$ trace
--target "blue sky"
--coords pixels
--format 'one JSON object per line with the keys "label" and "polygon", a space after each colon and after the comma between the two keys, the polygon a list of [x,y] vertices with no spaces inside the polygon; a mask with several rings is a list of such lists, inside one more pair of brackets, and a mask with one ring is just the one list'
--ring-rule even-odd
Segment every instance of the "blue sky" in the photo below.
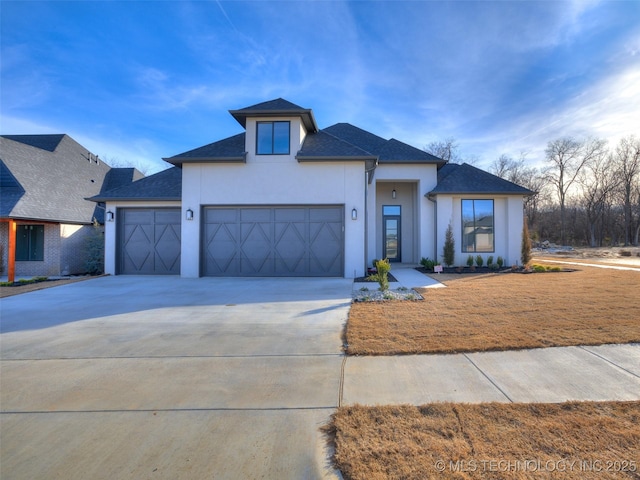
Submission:
{"label": "blue sky", "polygon": [[66,133],[106,160],[136,165],[151,173],[169,167],[162,159],[243,131],[227,111],[280,97],[313,110],[320,128],[346,121],[386,138],[392,137],[421,148],[433,141],[456,137],[461,154],[485,168],[502,153],[517,157],[524,151],[532,164],[542,160],[547,142],[564,135],[600,137],[615,143],[622,136],[640,133],[640,1],[533,2],[311,1],[285,2],[131,1],[19,2],[1,1],[0,131],[4,134]]}

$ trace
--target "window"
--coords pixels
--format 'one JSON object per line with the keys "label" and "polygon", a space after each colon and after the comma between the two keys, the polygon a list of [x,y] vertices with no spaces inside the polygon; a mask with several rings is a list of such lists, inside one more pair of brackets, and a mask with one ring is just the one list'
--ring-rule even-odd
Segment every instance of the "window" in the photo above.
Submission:
{"label": "window", "polygon": [[281,154],[289,154],[290,140],[290,122],[286,121],[281,121],[277,122],[257,122],[257,142],[256,151],[258,155]]}
{"label": "window", "polygon": [[465,252],[494,252],[494,205],[493,200],[468,200],[462,199],[462,250]]}
{"label": "window", "polygon": [[44,261],[44,225],[17,225],[16,238],[16,261]]}

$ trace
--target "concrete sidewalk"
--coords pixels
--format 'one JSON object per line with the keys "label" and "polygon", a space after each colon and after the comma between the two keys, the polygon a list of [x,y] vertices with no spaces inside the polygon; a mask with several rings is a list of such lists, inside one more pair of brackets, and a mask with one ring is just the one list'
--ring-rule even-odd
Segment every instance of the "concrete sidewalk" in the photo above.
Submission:
{"label": "concrete sidewalk", "polygon": [[[390,290],[396,290],[401,287],[404,287],[408,289],[423,288],[443,288],[446,286],[441,283],[426,275],[415,270],[416,265],[404,264],[394,264],[390,273],[394,276],[397,281],[391,282],[389,286]],[[371,285],[378,285],[374,282],[354,282],[353,287],[354,290],[358,290],[363,287],[376,288]]]}
{"label": "concrete sidewalk", "polygon": [[349,357],[345,365],[342,404],[365,404],[372,405],[395,404],[421,404],[444,401],[477,403],[484,402],[535,402],[554,403],[568,401],[640,400],[640,344],[547,348],[511,351],[442,355],[416,355],[381,357]]}

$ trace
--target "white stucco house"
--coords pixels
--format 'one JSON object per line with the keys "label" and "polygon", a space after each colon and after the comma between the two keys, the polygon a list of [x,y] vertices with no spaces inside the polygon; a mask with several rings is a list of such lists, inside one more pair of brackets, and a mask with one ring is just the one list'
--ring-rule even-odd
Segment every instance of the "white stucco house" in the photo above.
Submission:
{"label": "white stucco house", "polygon": [[212,276],[343,276],[349,278],[363,276],[374,259],[389,257],[390,261],[417,265],[423,256],[441,261],[446,228],[452,224],[456,248],[456,264],[464,264],[468,255],[502,256],[507,264],[519,263],[523,217],[523,198],[533,192],[469,165],[454,165],[395,139],[385,139],[344,122],[320,130],[311,111],[280,98],[230,112],[244,131],[237,135],[164,159],[175,167],[91,198],[106,204],[105,271],[111,274],[177,274],[187,277]]}

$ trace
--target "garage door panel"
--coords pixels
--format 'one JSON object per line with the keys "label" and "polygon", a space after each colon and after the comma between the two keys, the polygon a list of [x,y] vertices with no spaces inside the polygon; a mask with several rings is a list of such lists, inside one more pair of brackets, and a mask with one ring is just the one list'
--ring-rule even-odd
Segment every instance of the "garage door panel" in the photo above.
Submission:
{"label": "garage door panel", "polygon": [[180,209],[120,209],[119,220],[119,258],[118,262],[120,274],[180,274],[181,227],[180,223],[181,219]]}
{"label": "garage door panel", "polygon": [[[233,209],[210,207],[205,209],[204,236],[206,240],[203,246],[203,275],[214,276],[341,276],[344,253],[342,228],[343,224],[343,207],[314,207],[240,207]],[[236,228],[240,233],[240,238],[221,238],[218,232],[222,225]],[[328,245],[314,246],[315,243],[328,241]],[[225,218],[227,223],[222,224],[220,218]],[[231,214],[229,210],[235,210],[236,214]]]}

